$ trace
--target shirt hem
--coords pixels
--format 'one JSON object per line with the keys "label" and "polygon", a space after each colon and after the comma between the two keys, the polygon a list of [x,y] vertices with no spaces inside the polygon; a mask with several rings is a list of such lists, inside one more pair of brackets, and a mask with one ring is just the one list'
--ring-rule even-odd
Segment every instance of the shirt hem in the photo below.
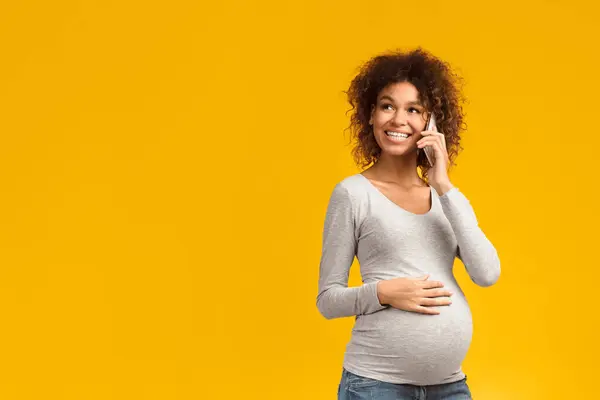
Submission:
{"label": "shirt hem", "polygon": [[360,376],[376,380],[383,382],[395,384],[407,384],[421,386],[430,386],[443,384],[447,384],[457,382],[467,377],[461,369],[455,377],[446,381],[438,382],[428,382],[409,380],[403,379],[389,375],[385,374],[378,373],[374,373],[370,371],[362,370],[353,366],[348,366],[348,363],[343,363],[343,368],[352,373]]}

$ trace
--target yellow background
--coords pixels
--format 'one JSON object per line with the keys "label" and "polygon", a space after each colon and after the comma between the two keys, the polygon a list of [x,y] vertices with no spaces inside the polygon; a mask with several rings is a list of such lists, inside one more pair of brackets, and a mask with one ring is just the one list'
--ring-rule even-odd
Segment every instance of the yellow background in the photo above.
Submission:
{"label": "yellow background", "polygon": [[[345,91],[359,64],[383,50],[421,46],[453,64],[466,80],[468,133],[451,179],[471,200],[483,229],[498,249],[503,269],[498,285],[483,289],[471,283],[457,260],[457,274],[471,304],[475,323],[474,341],[463,366],[475,399],[598,399],[598,237],[598,54],[596,50],[598,6],[584,1],[426,2],[235,1],[205,3],[190,1],[4,1],[0,7],[0,202],[1,399],[335,399],[352,318],[326,321],[315,307],[324,211],[334,183],[359,170],[353,165],[343,130],[347,125]],[[351,282],[360,283],[355,270]]]}

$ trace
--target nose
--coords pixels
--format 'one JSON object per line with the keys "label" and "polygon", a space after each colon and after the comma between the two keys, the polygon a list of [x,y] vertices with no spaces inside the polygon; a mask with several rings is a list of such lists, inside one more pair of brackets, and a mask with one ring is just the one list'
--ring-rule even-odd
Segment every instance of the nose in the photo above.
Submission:
{"label": "nose", "polygon": [[392,119],[393,124],[399,126],[407,125],[407,114],[406,112],[402,110],[398,110],[394,115]]}

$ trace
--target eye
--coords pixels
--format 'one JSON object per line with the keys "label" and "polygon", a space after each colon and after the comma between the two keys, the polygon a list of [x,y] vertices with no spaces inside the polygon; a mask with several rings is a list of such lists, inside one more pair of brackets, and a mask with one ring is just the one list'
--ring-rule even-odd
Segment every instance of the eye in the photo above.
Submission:
{"label": "eye", "polygon": [[412,107],[408,109],[410,110],[409,111],[412,113],[414,110],[415,112],[420,114],[422,111],[419,109]]}
{"label": "eye", "polygon": [[388,103],[385,103],[381,105],[381,107],[383,110],[387,110],[389,108],[387,107],[393,108],[393,106],[392,105]]}

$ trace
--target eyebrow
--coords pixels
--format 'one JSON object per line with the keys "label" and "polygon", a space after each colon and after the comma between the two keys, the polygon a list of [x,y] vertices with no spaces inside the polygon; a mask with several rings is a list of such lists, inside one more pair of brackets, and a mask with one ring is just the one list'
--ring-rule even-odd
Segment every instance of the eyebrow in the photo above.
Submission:
{"label": "eyebrow", "polygon": [[[418,101],[411,101],[406,103],[408,105],[415,105],[424,106]],[[391,97],[387,95],[385,95],[380,98],[380,100],[388,99],[387,100],[394,102],[394,99]]]}

